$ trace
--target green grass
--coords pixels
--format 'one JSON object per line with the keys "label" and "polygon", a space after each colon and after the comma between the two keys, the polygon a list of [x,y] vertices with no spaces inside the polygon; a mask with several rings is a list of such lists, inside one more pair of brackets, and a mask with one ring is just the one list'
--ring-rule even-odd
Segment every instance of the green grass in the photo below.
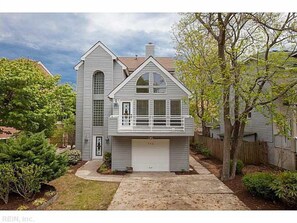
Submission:
{"label": "green grass", "polygon": [[73,173],[68,173],[63,176],[51,182],[51,184],[57,189],[58,193],[58,199],[51,205],[46,209],[51,210],[106,210],[108,207],[120,183],[107,182],[103,182],[86,180],[76,177]]}

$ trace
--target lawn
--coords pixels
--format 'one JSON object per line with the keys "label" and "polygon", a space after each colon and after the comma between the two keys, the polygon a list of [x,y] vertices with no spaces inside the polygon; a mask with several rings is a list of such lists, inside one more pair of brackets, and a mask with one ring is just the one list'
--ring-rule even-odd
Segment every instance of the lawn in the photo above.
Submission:
{"label": "lawn", "polygon": [[108,207],[120,183],[94,181],[86,180],[79,178],[74,175],[75,170],[70,170],[67,174],[49,183],[54,186],[57,190],[59,196],[57,200],[51,205],[46,210],[106,210]]}

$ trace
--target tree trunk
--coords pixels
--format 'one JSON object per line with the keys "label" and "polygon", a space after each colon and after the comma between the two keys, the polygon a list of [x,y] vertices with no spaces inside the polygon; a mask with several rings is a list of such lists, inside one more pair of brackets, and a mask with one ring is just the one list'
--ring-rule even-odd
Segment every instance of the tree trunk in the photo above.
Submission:
{"label": "tree trunk", "polygon": [[218,57],[220,60],[220,69],[221,75],[224,80],[223,92],[223,105],[224,127],[224,138],[223,161],[223,167],[221,176],[221,180],[225,181],[229,179],[230,173],[230,164],[229,166],[230,160],[231,141],[232,131],[232,126],[230,118],[230,77],[226,69],[225,47],[226,41],[226,26],[222,18],[222,14],[218,13],[219,32],[218,41]]}
{"label": "tree trunk", "polygon": [[243,143],[243,139],[245,126],[245,122],[241,120],[240,125],[238,136],[237,138],[233,138],[232,145],[232,146],[234,149],[233,159],[233,163],[231,169],[231,174],[230,179],[234,179],[236,174],[236,170],[238,158],[238,155]]}
{"label": "tree trunk", "polygon": [[209,129],[206,124],[206,122],[202,120],[201,125],[202,123],[202,135],[205,136],[210,137],[210,133]]}

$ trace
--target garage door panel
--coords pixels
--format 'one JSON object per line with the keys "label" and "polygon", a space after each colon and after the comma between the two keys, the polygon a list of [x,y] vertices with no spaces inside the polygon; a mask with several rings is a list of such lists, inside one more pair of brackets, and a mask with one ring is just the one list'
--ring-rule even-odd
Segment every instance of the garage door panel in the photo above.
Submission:
{"label": "garage door panel", "polygon": [[169,171],[169,139],[155,139],[151,140],[147,139],[132,139],[132,166],[135,172],[136,171]]}

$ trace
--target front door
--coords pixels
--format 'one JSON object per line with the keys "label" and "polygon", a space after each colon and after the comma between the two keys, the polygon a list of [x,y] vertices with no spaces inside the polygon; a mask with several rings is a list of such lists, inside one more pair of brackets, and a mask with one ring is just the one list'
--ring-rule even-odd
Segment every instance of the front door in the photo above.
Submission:
{"label": "front door", "polygon": [[131,116],[131,102],[122,102],[122,126],[126,126],[127,127],[131,126],[132,123],[130,122],[132,121]]}
{"label": "front door", "polygon": [[93,151],[92,158],[95,159],[101,159],[103,155],[103,137],[101,136],[93,136]]}

